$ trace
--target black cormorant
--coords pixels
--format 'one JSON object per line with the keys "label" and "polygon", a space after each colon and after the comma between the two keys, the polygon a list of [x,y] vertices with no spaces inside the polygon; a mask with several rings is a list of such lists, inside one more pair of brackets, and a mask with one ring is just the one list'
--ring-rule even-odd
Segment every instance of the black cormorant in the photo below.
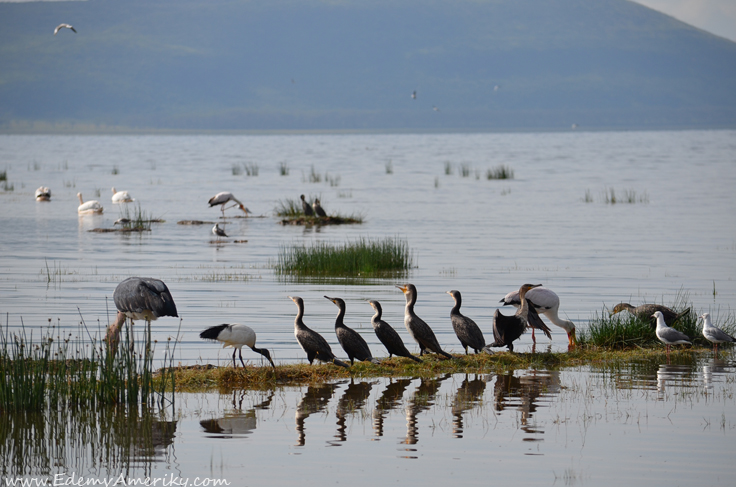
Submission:
{"label": "black cormorant", "polygon": [[354,364],[354,358],[363,361],[368,361],[377,364],[381,363],[373,358],[369,348],[365,340],[359,333],[345,325],[343,321],[346,309],[345,302],[340,298],[323,297],[333,302],[339,309],[335,324],[335,332],[339,342],[351,361],[351,365]]}
{"label": "black cormorant", "polygon": [[414,308],[417,298],[417,292],[414,284],[406,284],[403,286],[395,286],[403,291],[406,299],[405,316],[404,320],[405,326],[414,340],[420,345],[420,356],[424,354],[425,350],[429,350],[438,354],[446,358],[453,358],[452,355],[442,350],[431,328],[420,318],[414,313]]}
{"label": "black cormorant", "polygon": [[372,300],[368,303],[375,309],[375,313],[371,320],[372,325],[377,336],[388,352],[390,357],[393,355],[409,358],[420,363],[423,361],[410,353],[404,344],[402,339],[393,327],[381,319],[382,315],[382,307],[378,301]]}
{"label": "black cormorant", "polygon": [[456,290],[446,291],[453,297],[455,304],[450,313],[451,322],[456,335],[460,341],[465,350],[467,356],[469,347],[473,349],[477,355],[486,345],[484,337],[478,325],[471,319],[461,314],[460,309],[462,302],[461,293]]}
{"label": "black cormorant", "polygon": [[323,362],[330,362],[340,366],[348,368],[349,366],[335,357],[327,341],[318,333],[310,329],[303,323],[304,305],[302,298],[288,296],[298,306],[298,311],[294,325],[294,333],[298,342],[307,355],[310,364],[312,364],[315,358]]}

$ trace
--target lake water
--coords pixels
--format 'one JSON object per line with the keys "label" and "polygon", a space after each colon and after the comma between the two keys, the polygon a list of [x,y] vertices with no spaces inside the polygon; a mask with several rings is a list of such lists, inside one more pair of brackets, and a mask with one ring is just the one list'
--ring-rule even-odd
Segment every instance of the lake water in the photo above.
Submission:
{"label": "lake water", "polygon": [[[561,314],[583,330],[592,317],[619,302],[672,304],[684,296],[697,312],[711,311],[716,325],[731,314],[736,291],[736,131],[506,134],[387,134],[164,136],[0,136],[0,167],[14,191],[0,191],[0,307],[4,328],[33,330],[37,337],[49,321],[80,338],[87,335],[78,324],[83,318],[91,333],[102,332],[115,313],[111,297],[117,283],[132,275],[156,277],[168,283],[182,320],[164,317],[153,324],[155,340],[179,336],[176,362],[228,364],[232,353],[197,338],[203,328],[222,323],[244,323],[258,331],[258,346],[269,348],[277,364],[306,360],[293,335],[294,304],[286,296],[302,296],[306,306],[305,323],[325,336],[339,356],[343,356],[332,330],[337,309],[324,295],[341,297],[347,302],[346,324],[360,330],[377,357],[386,356],[371,328],[369,298],[381,301],[385,317],[416,351],[402,325],[404,298],[392,280],[306,282],[276,277],[272,267],[283,245],[400,236],[412,249],[416,266],[405,280],[418,288],[417,313],[433,328],[444,350],[462,352],[448,319],[453,300],[444,291],[457,288],[463,295],[463,309],[490,338],[493,314],[503,296],[526,282],[545,284],[561,297]],[[322,386],[300,432],[299,406],[310,393],[306,387],[264,392],[243,391],[233,407],[231,395],[180,395],[174,415],[159,421],[179,423],[152,469],[171,468],[182,473],[252,479],[252,485],[297,478],[312,486],[325,474],[333,484],[441,478],[471,483],[521,479],[526,483],[601,483],[622,477],[637,483],[720,483],[734,472],[727,455],[734,438],[734,365],[728,352],[723,362],[649,366],[643,374],[596,370],[516,371],[510,376],[473,377],[451,376],[428,383],[412,379],[385,414],[382,437],[374,429],[389,380],[352,388],[346,383]],[[308,228],[279,225],[272,212],[279,201],[302,195],[319,196],[327,212],[364,215],[364,224]],[[110,201],[112,186],[130,192],[145,212],[167,220],[142,235],[88,232],[94,228],[111,228],[122,211]],[[221,212],[206,201],[219,191],[233,191],[259,218],[227,219],[228,241],[214,245],[209,226],[177,225],[180,220],[217,220]],[[200,422],[233,413],[245,423],[232,438],[206,431]],[[104,204],[104,215],[78,217],[76,192]],[[505,387],[536,382],[542,381],[533,400],[520,394],[493,392]],[[485,171],[504,165],[514,170],[514,180],[487,180]],[[554,352],[567,350],[565,331],[552,325]],[[41,184],[52,188],[52,202],[35,203],[33,193]],[[458,419],[453,405],[464,386],[468,398]],[[515,349],[530,351],[531,336],[524,335]],[[166,438],[166,425],[147,428]],[[308,182],[313,167],[323,181]],[[612,189],[620,201],[605,203]],[[244,358],[261,363],[247,348]],[[258,166],[257,177],[241,169]],[[291,170],[285,177],[278,170],[283,163]],[[708,390],[707,379],[722,385]],[[268,408],[257,408],[272,394]]]}

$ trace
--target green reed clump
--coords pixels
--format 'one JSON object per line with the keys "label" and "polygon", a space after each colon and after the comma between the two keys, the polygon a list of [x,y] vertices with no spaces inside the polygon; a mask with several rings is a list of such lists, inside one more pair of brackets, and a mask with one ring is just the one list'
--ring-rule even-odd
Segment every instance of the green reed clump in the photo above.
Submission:
{"label": "green reed clump", "polygon": [[140,204],[137,203],[135,207],[131,210],[128,205],[124,205],[121,213],[121,217],[119,221],[124,230],[133,231],[151,231],[151,223],[158,220],[154,219],[152,214],[147,213],[141,209]]}
{"label": "green reed clump", "polygon": [[3,170],[5,171],[0,171],[0,182],[1,182],[7,181],[7,170]]}
{"label": "green reed clump", "polygon": [[302,209],[301,201],[296,199],[288,199],[283,200],[279,200],[276,207],[274,211],[276,216],[280,217],[289,218],[293,218],[297,217],[304,216]]}
{"label": "green reed clump", "polygon": [[334,245],[323,242],[318,242],[309,246],[303,245],[295,245],[281,248],[276,267],[277,272],[303,275],[316,275],[345,276],[352,275],[371,276],[400,271],[408,271],[413,265],[413,260],[407,241],[397,238],[387,238],[380,240],[361,238],[356,241],[338,245]]}
{"label": "green reed clump", "polygon": [[490,180],[514,179],[514,171],[509,166],[501,165],[494,168],[488,169],[486,173],[486,179]]}
{"label": "green reed clump", "polygon": [[612,349],[624,349],[638,347],[651,347],[660,343],[655,334],[654,330],[648,322],[644,322],[624,311],[613,315],[604,309],[599,316],[598,312],[589,322],[588,328],[579,331],[577,336],[578,344],[582,346],[594,346]]}
{"label": "green reed clump", "polygon": [[285,162],[280,162],[279,165],[279,174],[282,176],[288,176],[290,170],[288,164]]}

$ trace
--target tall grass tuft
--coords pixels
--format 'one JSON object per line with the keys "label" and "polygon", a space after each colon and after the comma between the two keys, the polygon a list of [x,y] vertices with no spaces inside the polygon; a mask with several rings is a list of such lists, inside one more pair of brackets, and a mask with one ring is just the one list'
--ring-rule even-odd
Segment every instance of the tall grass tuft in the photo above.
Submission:
{"label": "tall grass tuft", "polygon": [[289,174],[289,168],[287,163],[285,162],[280,162],[279,165],[279,174],[282,176],[288,176]]}
{"label": "tall grass tuft", "polygon": [[460,173],[461,177],[466,178],[470,176],[471,170],[470,166],[466,163],[462,163],[460,166]]}
{"label": "tall grass tuft", "polygon": [[488,169],[486,173],[486,179],[490,180],[514,179],[514,171],[509,166],[501,165],[494,168]]}
{"label": "tall grass tuft", "polygon": [[129,210],[129,205],[125,205],[120,213],[121,217],[119,221],[125,231],[151,231],[151,223],[155,221],[161,221],[154,219],[152,214],[148,214],[143,210],[141,208],[138,202],[133,210]]}
{"label": "tall grass tuft", "polygon": [[399,272],[407,272],[413,265],[413,259],[407,241],[397,238],[387,238],[380,240],[374,240],[366,238],[361,238],[355,241],[337,245],[320,242],[315,243],[309,246],[303,245],[295,245],[281,248],[276,267],[277,272],[290,274],[305,275],[336,276],[377,276]]}
{"label": "tall grass tuft", "polygon": [[292,199],[288,199],[283,200],[279,200],[276,207],[274,211],[276,216],[286,218],[294,218],[298,217],[303,216],[303,212],[301,202],[300,200]]}

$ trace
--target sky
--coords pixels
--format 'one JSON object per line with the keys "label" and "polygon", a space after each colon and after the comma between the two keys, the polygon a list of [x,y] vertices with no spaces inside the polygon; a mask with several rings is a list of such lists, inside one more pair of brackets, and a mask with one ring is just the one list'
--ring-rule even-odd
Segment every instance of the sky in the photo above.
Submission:
{"label": "sky", "polygon": [[[736,0],[631,0],[676,18],[684,22],[730,40],[736,42]],[[24,2],[37,0],[0,0],[0,2]],[[45,1],[55,1],[53,0],[41,0]]]}

